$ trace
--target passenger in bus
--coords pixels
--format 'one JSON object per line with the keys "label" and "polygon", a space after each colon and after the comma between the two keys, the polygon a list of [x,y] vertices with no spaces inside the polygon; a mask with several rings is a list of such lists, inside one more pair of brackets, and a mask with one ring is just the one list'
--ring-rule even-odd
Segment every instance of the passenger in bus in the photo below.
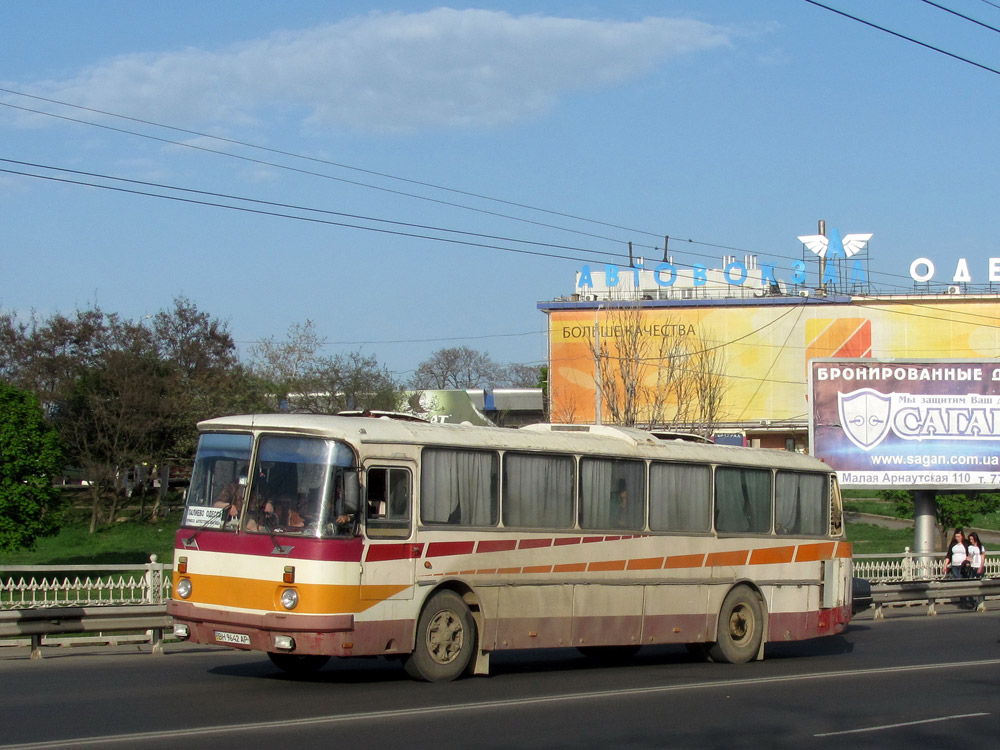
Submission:
{"label": "passenger in bus", "polygon": [[338,531],[342,530],[346,531],[353,526],[356,513],[356,509],[347,508],[344,496],[343,483],[342,479],[337,481],[336,485],[333,509],[333,513],[335,513],[335,522],[338,528]]}
{"label": "passenger in bus", "polygon": [[611,518],[613,527],[626,528],[630,526],[628,503],[628,497],[626,481],[624,478],[618,480],[617,489],[612,493],[611,502]]}
{"label": "passenger in bus", "polygon": [[236,523],[242,510],[245,493],[245,477],[240,476],[240,481],[227,483],[214,498],[213,507],[223,508],[223,524],[228,525]]}

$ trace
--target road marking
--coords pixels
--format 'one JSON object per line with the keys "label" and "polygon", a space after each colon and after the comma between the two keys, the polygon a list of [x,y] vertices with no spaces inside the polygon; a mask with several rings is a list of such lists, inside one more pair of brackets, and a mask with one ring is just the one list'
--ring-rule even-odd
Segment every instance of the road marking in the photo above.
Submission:
{"label": "road marking", "polygon": [[956,719],[963,719],[988,716],[987,712],[974,713],[946,716],[900,723],[881,725],[833,732],[814,734],[816,738],[881,731],[886,730],[904,727],[948,721]]}
{"label": "road marking", "polygon": [[[295,719],[293,723],[295,727],[310,727],[406,718],[414,716],[424,718],[449,714],[604,699],[642,696],[718,688],[757,687],[765,683],[778,684],[852,677],[875,676],[954,669],[954,661],[944,663],[855,670],[844,670],[798,675],[719,680],[655,687],[607,690],[480,702],[434,707],[422,707]],[[255,731],[275,730],[287,732],[290,725],[288,718],[273,721],[253,722],[185,729],[180,727],[169,730],[51,740],[47,741],[0,745],[0,750],[59,750],[63,748],[84,747],[163,740],[178,741],[182,739]],[[966,663],[966,667],[1000,665],[999,658]]]}

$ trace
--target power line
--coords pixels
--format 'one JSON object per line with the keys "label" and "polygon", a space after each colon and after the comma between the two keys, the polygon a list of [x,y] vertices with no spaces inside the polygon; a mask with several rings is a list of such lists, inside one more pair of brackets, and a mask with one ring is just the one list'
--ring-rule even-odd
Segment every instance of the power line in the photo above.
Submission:
{"label": "power line", "polygon": [[243,197],[230,194],[208,191],[109,175],[10,159],[0,157],[0,162],[41,169],[156,188],[275,207],[337,216],[348,218],[432,231],[437,231],[494,240],[539,246],[598,255],[608,255],[615,257],[615,253],[535,241],[466,231],[408,222],[404,222],[305,206]]}
{"label": "power line", "polygon": [[941,5],[931,0],[921,0],[925,3],[948,13],[995,32],[1000,33],[1000,29],[965,15],[954,10]]}
{"label": "power line", "polygon": [[883,32],[962,62],[1000,76],[1000,70],[976,62],[900,33],[829,6],[814,0],[804,0],[808,3]]}
{"label": "power line", "polygon": [[[475,207],[353,180],[215,149],[95,122],[16,105],[0,101],[1,106],[98,128],[258,164],[394,194],[544,227],[621,243],[619,239],[491,211]],[[0,87],[0,92],[34,99],[63,106],[130,121],[253,149],[327,165],[494,202],[650,236],[661,237],[660,233],[654,233],[587,218],[428,183],[312,157],[192,130],[96,109]]]}
{"label": "power line", "polygon": [[[621,244],[623,240],[567,227],[545,223],[453,202],[429,197],[278,163],[108,125],[0,101],[0,106],[141,138],[265,166],[439,204],[505,219]],[[138,123],[235,145],[350,170],[394,180],[551,214],[655,237],[663,237],[666,233],[655,233],[524,204],[410,179],[272,148],[134,117],[83,106],[1,87],[1,92]],[[678,242],[732,252],[758,254],[748,249],[685,238],[671,237]],[[661,248],[643,244],[635,244],[638,249],[659,252]],[[877,271],[876,275],[903,279],[903,275]],[[794,256],[771,254],[775,257],[786,260],[797,260]],[[705,253],[688,252],[695,257],[714,258]],[[612,256],[627,257],[623,254],[607,253]],[[548,243],[537,243],[553,247],[559,247]],[[684,267],[690,264],[676,264]]]}
{"label": "power line", "polygon": [[[459,336],[413,339],[375,340],[340,341],[324,341],[320,346],[381,345],[386,344],[433,343],[437,342],[482,340],[494,338],[506,338],[541,335],[547,334],[547,331],[530,331],[526,332],[497,334],[489,334],[474,336]],[[241,344],[261,344],[262,340],[242,340],[234,342]]]}
{"label": "power line", "polygon": [[[560,245],[546,242],[493,235],[430,225],[399,221],[281,202],[250,198],[236,195],[110,175],[0,157],[0,162],[39,169],[166,190],[292,210],[336,216],[397,226],[535,246],[624,260],[629,257],[623,252],[593,250],[576,246]],[[137,190],[119,190],[148,197],[181,200],[177,197]],[[112,189],[111,187],[79,180],[55,180],[75,185]],[[587,258],[541,253],[533,254],[578,262],[587,262]],[[235,209],[236,207],[205,201],[187,201],[207,206]],[[258,211],[254,212],[276,217],[308,219],[275,212]],[[41,175],[15,170],[0,170],[20,175],[48,179]],[[339,222],[323,222],[336,226],[366,229],[370,228]],[[429,239],[426,235],[399,233],[405,236]],[[472,246],[505,249],[478,243],[466,243]],[[793,269],[787,266],[776,266],[779,270],[788,271]],[[675,263],[679,267],[693,267],[693,264]]]}
{"label": "power line", "polygon": [[383,234],[428,240],[484,249],[490,249],[520,254],[579,262],[579,258],[565,255],[507,247],[452,238],[435,236],[329,220],[313,217],[301,216],[189,198],[155,193],[140,190],[88,182],[61,177],[42,175],[15,170],[0,168],[0,173],[7,173],[55,182],[97,188],[111,191],[224,209],[246,213],[294,220],[330,226],[355,229]]}

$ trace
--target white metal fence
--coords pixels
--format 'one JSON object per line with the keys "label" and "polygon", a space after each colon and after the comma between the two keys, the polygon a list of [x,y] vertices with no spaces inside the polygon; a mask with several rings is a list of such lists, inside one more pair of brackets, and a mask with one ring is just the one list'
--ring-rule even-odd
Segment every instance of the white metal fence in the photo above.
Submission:
{"label": "white metal fence", "polygon": [[170,599],[171,585],[170,566],[159,562],[156,555],[151,555],[149,562],[144,565],[127,564],[111,565],[18,565],[0,566],[0,610],[117,605],[160,604]]}
{"label": "white metal fence", "polygon": [[[897,582],[938,580],[944,578],[943,553],[913,553],[908,546],[902,554],[854,554],[854,576],[866,579],[874,583],[893,583]],[[984,578],[1000,577],[1000,553],[996,554],[986,553]]]}

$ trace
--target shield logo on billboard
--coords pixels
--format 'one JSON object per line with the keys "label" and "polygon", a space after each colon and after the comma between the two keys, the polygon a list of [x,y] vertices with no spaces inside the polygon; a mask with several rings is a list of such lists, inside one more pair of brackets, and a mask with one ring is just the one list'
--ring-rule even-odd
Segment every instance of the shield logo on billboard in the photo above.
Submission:
{"label": "shield logo on billboard", "polygon": [[868,388],[846,393],[838,393],[838,402],[842,428],[847,436],[855,445],[867,451],[879,444],[889,432],[889,419],[891,400],[889,396]]}

